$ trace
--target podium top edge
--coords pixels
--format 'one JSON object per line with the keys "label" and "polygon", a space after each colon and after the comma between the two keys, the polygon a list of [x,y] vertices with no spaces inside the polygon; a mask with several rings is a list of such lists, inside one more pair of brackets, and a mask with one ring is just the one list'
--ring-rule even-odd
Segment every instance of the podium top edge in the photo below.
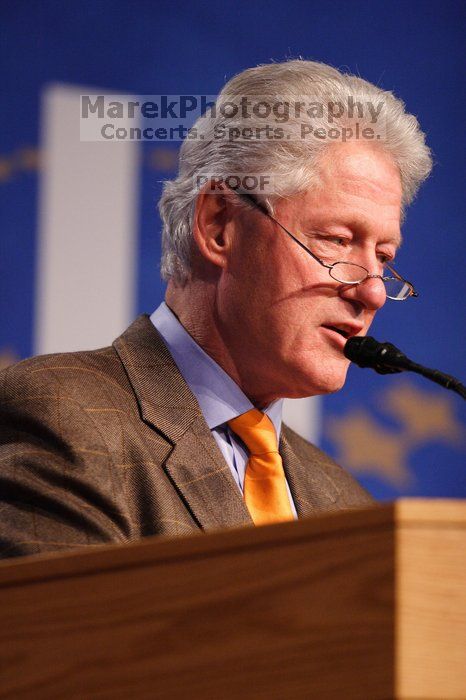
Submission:
{"label": "podium top edge", "polygon": [[248,527],[225,529],[179,537],[152,536],[125,543],[100,544],[57,552],[45,553],[0,561],[0,588],[16,584],[74,575],[91,575],[97,571],[108,571],[135,566],[150,566],[202,556],[223,555],[238,549],[288,546],[325,537],[342,537],[352,531],[395,530],[406,527],[427,527],[463,527],[466,523],[466,500],[428,499],[402,499],[392,502],[381,502],[361,508],[319,513],[292,523],[283,523],[256,528]]}
{"label": "podium top edge", "polygon": [[439,525],[443,523],[451,525],[454,524],[462,524],[466,525],[466,500],[454,499],[434,499],[412,498],[402,498],[394,502],[395,508],[395,519],[398,524],[420,523],[430,523]]}

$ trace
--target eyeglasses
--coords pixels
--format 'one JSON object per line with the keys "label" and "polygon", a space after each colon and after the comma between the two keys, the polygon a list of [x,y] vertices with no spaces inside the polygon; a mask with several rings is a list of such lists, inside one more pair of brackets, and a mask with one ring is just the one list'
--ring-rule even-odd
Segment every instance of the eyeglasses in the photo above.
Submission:
{"label": "eyeglasses", "polygon": [[329,275],[335,280],[343,284],[358,285],[364,282],[368,279],[380,279],[384,283],[387,298],[397,301],[401,301],[405,300],[409,297],[418,297],[418,294],[411,283],[400,276],[392,266],[385,262],[384,265],[392,275],[388,276],[374,274],[370,274],[368,270],[359,264],[349,262],[339,261],[329,264],[326,263],[318,257],[310,250],[293,234],[289,231],[267,211],[267,209],[248,193],[234,191],[240,198],[248,202],[274,222],[292,239],[315,260],[329,271]]}

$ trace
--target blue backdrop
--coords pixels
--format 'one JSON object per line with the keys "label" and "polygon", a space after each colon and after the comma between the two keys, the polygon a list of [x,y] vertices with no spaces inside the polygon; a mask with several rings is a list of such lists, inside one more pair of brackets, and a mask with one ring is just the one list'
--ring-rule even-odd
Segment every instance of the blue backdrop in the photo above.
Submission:
{"label": "blue backdrop", "polygon": [[[399,95],[419,118],[435,157],[434,173],[409,211],[404,228],[405,241],[398,264],[421,292],[420,298],[405,304],[387,304],[372,327],[375,337],[392,340],[414,359],[461,377],[463,370],[465,284],[462,225],[464,218],[464,164],[461,158],[464,136],[463,46],[465,3],[461,0],[393,2],[363,1],[319,3],[314,0],[196,2],[127,0],[12,2],[3,0],[0,9],[1,39],[0,52],[1,115],[0,148],[0,358],[4,364],[33,353],[32,329],[35,311],[35,265],[37,230],[37,186],[40,175],[39,126],[40,97],[46,84],[60,82],[135,94],[216,94],[228,77],[253,64],[300,56],[346,68]],[[383,377],[352,367],[345,390],[323,400],[321,444],[358,477],[376,497],[391,498],[400,494],[466,497],[464,411],[460,398],[414,377]],[[158,146],[146,142],[141,168],[137,311],[152,311],[164,293],[158,273],[160,223],[155,210],[162,179],[174,175],[177,144]]]}

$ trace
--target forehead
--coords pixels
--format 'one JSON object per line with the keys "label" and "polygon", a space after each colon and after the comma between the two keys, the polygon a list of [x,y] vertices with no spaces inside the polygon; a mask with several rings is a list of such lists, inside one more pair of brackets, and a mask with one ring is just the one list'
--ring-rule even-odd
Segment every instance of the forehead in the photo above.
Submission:
{"label": "forehead", "polygon": [[355,197],[360,196],[396,206],[401,206],[402,189],[400,173],[391,155],[387,153],[380,148],[356,142],[342,144],[336,144],[328,148],[317,165],[320,181],[327,191],[349,195]]}
{"label": "forehead", "polygon": [[400,174],[391,156],[379,148],[354,142],[343,144],[334,144],[327,149],[317,165],[318,182],[303,193],[285,202],[285,208],[301,219],[303,225],[309,222],[317,224],[331,222],[351,227],[366,228],[387,232],[390,237],[399,242],[401,238],[399,230],[400,226],[402,191]]}

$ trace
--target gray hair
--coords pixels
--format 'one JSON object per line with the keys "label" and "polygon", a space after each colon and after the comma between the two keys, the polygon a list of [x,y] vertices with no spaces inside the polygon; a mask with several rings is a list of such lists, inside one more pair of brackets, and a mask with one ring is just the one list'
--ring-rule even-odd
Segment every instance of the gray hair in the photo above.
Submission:
{"label": "gray hair", "polygon": [[[233,116],[227,114],[226,106],[243,98],[264,101],[272,107],[297,104],[304,99],[306,103],[326,105],[347,105],[350,98],[356,104],[383,104],[383,137],[377,136],[379,146],[392,156],[400,172],[403,206],[410,204],[421,185],[432,169],[432,159],[416,117],[406,112],[404,103],[392,94],[356,76],[343,73],[323,63],[300,60],[262,65],[245,70],[230,80],[224,87],[209,118],[200,117],[192,129],[198,133],[196,138],[184,140],[179,153],[179,172],[177,178],[164,183],[159,209],[163,223],[161,273],[164,279],[184,283],[190,276],[193,216],[197,197],[202,186],[196,176],[200,173],[210,173],[226,178],[232,173],[272,173],[275,185],[273,195],[261,195],[261,199],[272,212],[275,199],[303,192],[318,181],[317,159],[333,141],[302,137],[303,124],[308,129],[322,127],[329,129],[328,115],[287,113],[286,120],[277,120],[285,135],[280,140],[270,139],[216,138],[216,134],[227,133],[227,129],[264,128],[264,117],[249,113],[246,120],[241,112]],[[346,108],[341,115],[332,114],[332,127],[342,130],[349,125],[374,126],[367,114],[350,114]]]}

